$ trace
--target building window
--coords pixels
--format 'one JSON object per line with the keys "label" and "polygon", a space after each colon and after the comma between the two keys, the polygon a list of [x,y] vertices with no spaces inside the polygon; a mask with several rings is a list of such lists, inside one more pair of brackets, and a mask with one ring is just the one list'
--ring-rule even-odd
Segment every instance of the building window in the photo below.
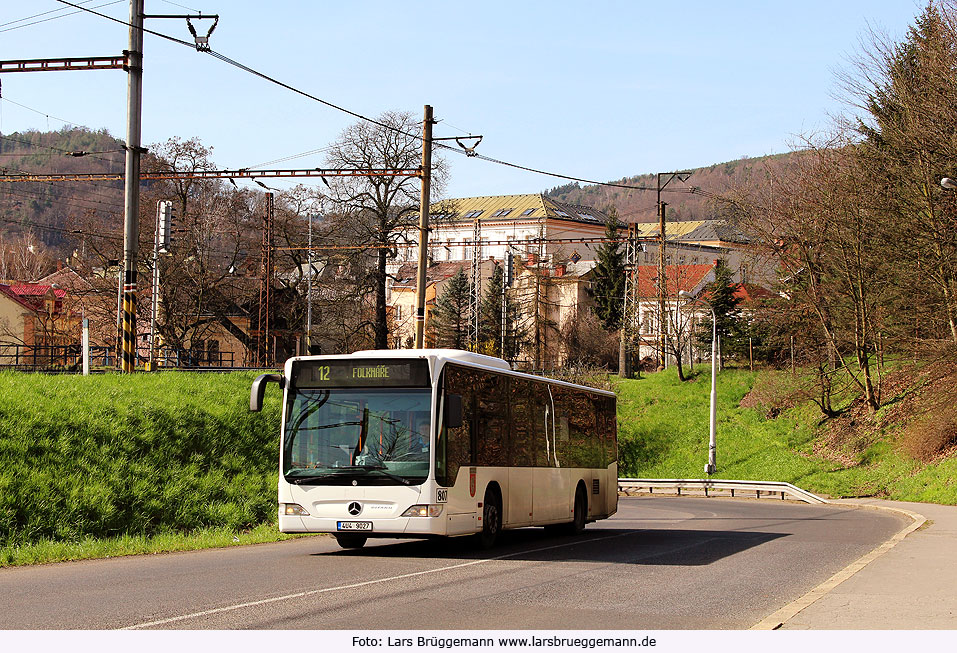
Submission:
{"label": "building window", "polygon": [[219,340],[211,339],[207,341],[207,358],[210,363],[220,365],[221,363],[220,345]]}
{"label": "building window", "polygon": [[462,217],[466,219],[479,217],[484,211],[482,210],[475,210],[467,212]]}
{"label": "building window", "polygon": [[504,208],[506,209],[501,209],[491,214],[491,217],[502,217],[506,216],[511,213],[515,209],[511,208]]}
{"label": "building window", "polygon": [[525,217],[530,216],[534,213],[536,209],[534,208],[529,208],[531,209],[527,209],[520,214],[520,217]]}

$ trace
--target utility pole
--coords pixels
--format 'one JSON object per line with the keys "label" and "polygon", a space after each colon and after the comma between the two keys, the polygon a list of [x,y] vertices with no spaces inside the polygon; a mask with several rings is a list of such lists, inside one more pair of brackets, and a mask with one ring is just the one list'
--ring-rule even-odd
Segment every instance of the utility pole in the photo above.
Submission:
{"label": "utility pole", "polygon": [[[657,183],[657,206],[659,222],[658,282],[658,344],[658,370],[663,370],[665,366],[666,326],[665,298],[667,282],[666,275],[666,255],[665,251],[666,237],[666,204],[661,201],[661,191],[676,178],[683,183],[691,176],[692,171],[677,171],[668,173],[657,173],[656,177]],[[663,184],[662,178],[666,178]]]}
{"label": "utility pole", "polygon": [[478,141],[470,148],[463,143],[461,138],[433,138],[433,109],[431,105],[424,105],[422,165],[418,173],[421,179],[418,264],[416,294],[416,309],[414,333],[414,348],[419,349],[424,348],[424,334],[428,257],[428,243],[430,200],[432,144],[434,140],[455,140],[465,151],[467,156],[475,156],[475,149],[483,136],[468,136],[465,140],[473,139]]}
{"label": "utility pole", "polygon": [[508,341],[508,289],[512,284],[514,273],[514,256],[510,244],[506,246],[506,254],[504,263],[502,291],[501,338],[501,345],[500,349],[501,357],[507,360],[506,352],[506,348]]}
{"label": "utility pole", "polygon": [[481,246],[481,223],[476,216],[473,225],[473,243],[470,276],[469,319],[467,338],[472,351],[478,351],[479,339],[479,324],[481,281],[481,262],[480,258]]}
{"label": "utility pole", "polygon": [[657,205],[659,222],[659,240],[657,288],[658,300],[658,328],[657,339],[658,359],[657,370],[663,370],[666,366],[666,356],[665,352],[666,342],[666,312],[665,299],[667,282],[666,273],[666,255],[665,251],[666,233],[666,203],[661,202],[660,197],[660,184],[659,184]]}
{"label": "utility pole", "polygon": [[308,262],[307,277],[307,314],[305,344],[306,344],[306,354],[311,356],[312,350],[311,336],[312,324],[312,234],[312,214],[310,213],[308,217],[308,243],[307,258]]}
{"label": "utility pole", "polygon": [[124,249],[123,296],[122,370],[125,374],[135,371],[136,355],[136,305],[140,159],[141,147],[142,67],[144,0],[131,0],[130,11],[129,47],[127,54],[128,67],[127,126],[125,176]]}
{"label": "utility pole", "polygon": [[272,358],[270,323],[271,308],[270,303],[272,287],[273,263],[272,259],[273,239],[273,193],[267,192],[266,199],[262,239],[261,280],[258,319],[258,333],[256,355],[256,365],[263,368],[271,366]]}
{"label": "utility pole", "polygon": [[424,349],[424,335],[426,292],[427,261],[430,199],[433,110],[430,105],[425,105],[424,110],[420,208],[419,231],[419,244],[417,278],[415,328],[415,349]]}
{"label": "utility pole", "polygon": [[633,341],[637,332],[638,312],[637,296],[638,292],[637,283],[638,245],[635,224],[629,224],[626,245],[625,263],[624,270],[625,276],[622,323],[621,327],[619,349],[619,378],[630,378],[634,370],[633,353]]}
{"label": "utility pole", "polygon": [[[130,0],[130,9],[128,50],[120,57],[93,57],[0,61],[0,72],[17,72],[108,69],[122,68],[128,71],[127,121],[124,204],[124,259],[118,282],[118,347],[121,360],[121,370],[125,373],[134,372],[136,360],[136,311],[139,198],[141,140],[143,29],[145,16],[143,0]],[[203,37],[198,36],[189,21],[190,16],[156,15],[148,18],[186,18],[188,26],[196,39],[197,51],[209,50],[208,39],[212,29]],[[218,22],[218,15],[213,16],[198,14],[197,19],[212,18]],[[21,180],[7,176],[9,180]]]}

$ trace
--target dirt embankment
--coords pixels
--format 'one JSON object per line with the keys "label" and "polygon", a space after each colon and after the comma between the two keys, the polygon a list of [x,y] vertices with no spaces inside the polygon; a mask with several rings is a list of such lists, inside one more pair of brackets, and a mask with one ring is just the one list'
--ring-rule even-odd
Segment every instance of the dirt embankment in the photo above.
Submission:
{"label": "dirt embankment", "polygon": [[[850,467],[860,464],[867,449],[880,439],[889,439],[900,452],[923,463],[931,463],[946,457],[957,456],[957,361],[940,360],[929,364],[903,366],[885,375],[880,382],[881,408],[873,415],[862,398],[833,402],[836,415],[827,416],[822,410],[819,434],[813,445],[814,454]],[[821,389],[818,380],[812,377],[796,377],[786,372],[770,372],[761,377],[752,390],[741,402],[741,406],[763,410],[767,418],[772,418],[793,407],[807,403],[821,403]],[[834,394],[846,396],[851,385],[847,384]]]}

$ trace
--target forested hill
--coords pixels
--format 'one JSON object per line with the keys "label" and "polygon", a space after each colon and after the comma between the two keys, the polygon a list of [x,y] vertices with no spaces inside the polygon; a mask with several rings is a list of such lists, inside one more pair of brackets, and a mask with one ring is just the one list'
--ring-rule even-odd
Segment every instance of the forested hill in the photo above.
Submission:
{"label": "forested hill", "polygon": [[[685,184],[675,179],[662,194],[662,201],[667,202],[668,221],[697,220],[719,217],[719,206],[708,196],[724,194],[733,189],[747,188],[769,183],[768,172],[778,170],[786,165],[793,153],[754,158],[746,158],[695,169]],[[613,206],[617,209],[620,218],[626,222],[657,222],[656,203],[656,174],[644,174],[608,181],[615,183],[646,187],[653,190],[643,191],[596,185],[581,185],[575,182],[553,188],[545,192],[548,197],[565,203],[590,206],[603,210]],[[706,191],[701,194],[686,192],[693,187]]]}
{"label": "forested hill", "polygon": [[[60,250],[73,244],[69,227],[81,214],[94,212],[104,219],[123,215],[123,181],[85,182],[58,182],[20,182],[0,184],[0,239],[9,241],[31,231],[44,245]],[[0,171],[7,173],[82,173],[123,172],[125,157],[123,142],[113,137],[106,130],[92,131],[74,126],[52,132],[26,131],[0,134]]]}
{"label": "forested hill", "polygon": [[[123,218],[122,181],[104,182],[21,182],[0,184],[0,245],[30,233],[59,257],[68,257],[76,242],[70,230],[78,221],[106,223]],[[29,131],[0,134],[0,172],[62,173],[122,172],[124,168],[123,143],[104,130],[94,131],[74,126],[51,132]],[[695,169],[687,182],[673,181],[661,196],[668,204],[668,221],[704,219],[719,216],[720,205],[710,197],[730,191],[768,183],[768,172],[782,169],[793,153],[756,158],[746,158]],[[559,201],[605,209],[614,206],[622,219],[628,222],[652,222],[656,219],[655,190],[641,191],[573,182],[546,191],[547,196]],[[657,178],[653,173],[611,180],[616,183],[655,188]],[[693,187],[706,192],[700,194],[686,192]],[[494,194],[497,189],[488,189],[488,194]]]}

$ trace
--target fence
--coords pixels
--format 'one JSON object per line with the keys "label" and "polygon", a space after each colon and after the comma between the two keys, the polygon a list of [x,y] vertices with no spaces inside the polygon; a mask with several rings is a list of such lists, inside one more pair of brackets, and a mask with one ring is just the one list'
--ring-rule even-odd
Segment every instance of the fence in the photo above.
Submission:
{"label": "fence", "polygon": [[778,495],[783,500],[787,494],[791,499],[814,504],[828,502],[822,498],[786,482],[707,479],[654,479],[620,478],[618,482],[619,492],[626,494],[647,492],[652,494],[657,489],[682,495],[682,490],[691,494],[696,493],[708,496],[716,490],[729,492],[731,497],[749,495],[759,498],[768,498]]}
{"label": "fence", "polygon": [[[40,345],[34,346],[15,343],[0,343],[0,369],[34,372],[63,373],[82,373],[82,350],[80,344],[64,345]],[[158,352],[157,361],[159,367],[182,369],[225,368],[238,368],[233,352],[217,352],[171,349],[164,349]],[[108,346],[90,346],[90,369],[110,369],[118,365],[115,348]],[[144,367],[148,361],[148,349],[139,349],[137,357],[137,364]]]}

